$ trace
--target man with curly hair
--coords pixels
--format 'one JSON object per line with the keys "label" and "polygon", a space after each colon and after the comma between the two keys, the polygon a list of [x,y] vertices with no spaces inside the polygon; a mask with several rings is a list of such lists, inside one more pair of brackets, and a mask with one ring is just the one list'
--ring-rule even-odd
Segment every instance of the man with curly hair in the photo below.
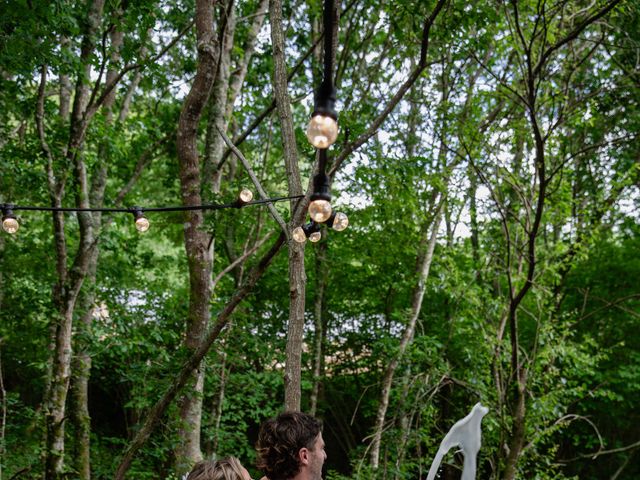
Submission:
{"label": "man with curly hair", "polygon": [[284,412],[277,417],[264,422],[261,427],[257,443],[257,465],[269,480],[322,480],[322,467],[326,459],[325,444],[322,437],[320,421],[307,414],[299,412]]}

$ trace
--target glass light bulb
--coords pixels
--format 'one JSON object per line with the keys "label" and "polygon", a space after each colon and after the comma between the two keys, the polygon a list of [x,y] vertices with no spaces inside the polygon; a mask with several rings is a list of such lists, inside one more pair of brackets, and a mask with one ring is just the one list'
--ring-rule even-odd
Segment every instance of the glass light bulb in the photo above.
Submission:
{"label": "glass light bulb", "polygon": [[336,120],[328,116],[322,115],[316,115],[311,118],[306,133],[308,139],[313,146],[320,149],[326,149],[336,141],[338,134],[338,126]]}
{"label": "glass light bulb", "polygon": [[294,240],[295,241],[299,243],[304,243],[305,242],[307,237],[306,236],[302,227],[301,228],[300,226],[295,228],[292,232],[292,236]]}
{"label": "glass light bulb", "polygon": [[331,216],[332,210],[330,202],[322,199],[318,199],[311,202],[308,209],[310,217],[317,223],[323,223]]}
{"label": "glass light bulb", "polygon": [[244,189],[240,192],[239,197],[242,203],[248,203],[252,201],[253,197],[253,192],[248,189]]}
{"label": "glass light bulb", "polygon": [[2,227],[7,233],[12,234],[16,233],[18,231],[19,227],[19,223],[16,218],[11,217],[8,217],[4,218],[2,223]]}
{"label": "glass light bulb", "polygon": [[312,233],[311,233],[309,237],[309,240],[314,243],[319,241],[321,238],[321,232],[317,231]]}
{"label": "glass light bulb", "polygon": [[136,229],[140,232],[146,232],[150,227],[150,223],[148,219],[142,216],[135,220],[135,225]]}
{"label": "glass light bulb", "polygon": [[347,215],[341,212],[337,212],[334,218],[332,228],[337,231],[342,231],[346,229],[349,223],[349,221]]}

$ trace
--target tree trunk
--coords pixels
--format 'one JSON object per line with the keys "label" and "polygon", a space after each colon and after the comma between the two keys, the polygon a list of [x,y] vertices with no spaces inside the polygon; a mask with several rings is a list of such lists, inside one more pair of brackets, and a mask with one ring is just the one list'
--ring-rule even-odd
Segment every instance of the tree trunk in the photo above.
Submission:
{"label": "tree trunk", "polygon": [[[4,277],[3,270],[4,270],[3,266],[4,254],[5,244],[5,240],[3,236],[0,236],[0,310],[1,312],[3,307],[4,291]],[[0,196],[0,204],[3,200]]]}
{"label": "tree trunk", "polygon": [[[57,304],[58,314],[55,320],[55,345],[51,365],[51,380],[47,389],[45,401],[45,420],[46,428],[44,480],[58,479],[62,474],[64,465],[64,439],[66,412],[66,401],[70,383],[72,351],[72,329],[74,312],[79,293],[89,265],[91,245],[93,241],[93,227],[91,215],[87,212],[77,214],[80,227],[80,242],[71,271],[66,272],[66,263],[67,255],[62,216],[59,212],[53,212],[53,218],[57,249],[58,285],[54,296]],[[82,159],[84,113],[87,103],[89,90],[84,78],[90,78],[90,67],[89,57],[93,52],[95,44],[95,37],[101,21],[104,0],[93,0],[90,5],[81,50],[81,61],[85,72],[77,80],[69,133],[69,140],[66,154],[75,168],[77,186],[76,205],[86,209],[89,205],[89,189],[87,184],[86,167]],[[49,157],[49,185],[53,206],[60,206],[65,183],[54,181],[53,176],[51,153],[44,142],[43,113],[42,105],[44,92],[39,94],[37,121],[43,147]],[[47,70],[43,69],[41,88],[45,86]]]}
{"label": "tree trunk", "polygon": [[[401,381],[402,387],[402,391],[398,413],[397,425],[400,430],[400,439],[397,444],[396,465],[396,471],[394,478],[398,478],[405,455],[406,447],[410,434],[411,419],[410,418],[411,412],[407,411],[404,404],[408,396],[412,377],[412,370],[411,365],[406,365]],[[413,160],[416,155],[416,149],[420,141],[416,133],[419,123],[422,119],[419,113],[419,109],[420,101],[417,97],[417,89],[409,92],[409,111],[407,117],[407,130],[405,142],[406,154],[408,159]],[[446,159],[442,145],[441,146],[441,156]],[[411,61],[411,69],[415,67],[413,59]],[[447,93],[443,90],[443,98],[446,98]],[[412,342],[414,336],[412,335],[408,342]],[[443,128],[443,138],[446,134]],[[389,317],[391,312],[386,315]]]}
{"label": "tree trunk", "polygon": [[[285,377],[285,410],[300,410],[301,396],[301,359],[304,329],[304,319],[306,276],[304,268],[304,245],[289,240],[289,278],[290,294],[289,319],[287,335]],[[273,86],[277,109],[281,125],[285,164],[287,175],[289,195],[302,195],[302,190],[291,108],[291,104],[288,92],[287,69],[285,59],[285,45],[282,27],[282,4],[280,0],[270,0],[271,35],[273,48],[274,68]],[[297,216],[293,214],[290,229],[296,228]],[[295,213],[297,202],[291,201],[291,210]]]}
{"label": "tree trunk", "polygon": [[416,272],[417,276],[417,282],[413,292],[410,317],[405,328],[396,356],[392,358],[384,373],[382,381],[382,389],[374,427],[374,432],[371,447],[371,465],[373,469],[378,469],[380,461],[380,449],[386,414],[388,408],[391,389],[396,368],[400,362],[414,334],[416,323],[420,313],[428,276],[433,257],[438,231],[442,215],[441,211],[444,198],[444,194],[442,194],[432,222],[426,222],[423,229]]}
{"label": "tree trunk", "polygon": [[301,407],[301,367],[302,347],[304,339],[304,320],[306,285],[306,274],[304,268],[304,244],[289,241],[289,280],[290,290],[289,319],[287,335],[285,375],[284,379],[285,389],[285,410],[294,411],[299,411]]}
{"label": "tree trunk", "polygon": [[[199,120],[206,104],[214,81],[218,51],[218,45],[214,34],[213,23],[214,2],[207,0],[196,0],[196,27],[198,51],[198,67],[191,89],[184,102],[179,121],[177,136],[177,147],[182,200],[185,206],[202,204],[200,160],[197,145]],[[184,235],[189,271],[190,294],[185,345],[189,351],[196,351],[200,345],[208,327],[210,316],[210,308],[212,259],[208,248],[210,237],[203,227],[204,215],[200,210],[185,211]],[[178,474],[188,470],[193,463],[202,459],[200,444],[200,429],[202,404],[203,366],[199,363],[189,376],[194,389],[180,400],[181,436],[184,440],[176,451],[176,465]]]}
{"label": "tree trunk", "polygon": [[227,0],[223,6],[227,13],[221,16],[220,26],[223,30],[219,34],[221,41],[220,52],[216,76],[209,101],[209,116],[206,137],[206,143],[204,160],[202,186],[203,198],[208,202],[212,199],[213,195],[219,192],[222,177],[219,165],[222,158],[224,143],[217,129],[227,132],[228,121],[227,112],[228,91],[231,68],[231,55],[234,43],[234,38],[236,19],[236,11],[233,0]]}
{"label": "tree trunk", "polygon": [[[60,87],[60,91],[59,95],[60,99],[59,104],[59,115],[62,122],[67,122],[70,110],[70,102],[72,90],[71,82],[67,73],[62,73],[59,75]],[[68,49],[70,42],[68,37],[65,36],[61,38],[60,45],[61,50]]]}
{"label": "tree trunk", "polygon": [[226,352],[221,351],[220,371],[219,380],[220,383],[213,411],[214,425],[214,431],[210,455],[216,455],[218,451],[220,434],[220,428],[223,410],[223,406],[225,394],[226,382]]}
{"label": "tree trunk", "polygon": [[318,401],[322,379],[324,375],[324,342],[326,338],[325,292],[327,283],[328,273],[327,259],[328,241],[326,237],[324,241],[320,242],[315,249],[316,277],[314,308],[314,323],[315,327],[314,344],[313,369],[312,389],[310,397],[309,415],[316,415]]}
{"label": "tree trunk", "polygon": [[[88,387],[91,369],[91,357],[88,351],[88,346],[85,340],[90,334],[95,304],[95,283],[99,254],[98,246],[94,246],[88,254],[90,257],[80,307],[82,314],[78,329],[75,351],[77,352],[72,366],[73,377],[72,386],[74,409],[72,417],[75,427],[76,454],[75,463],[78,476],[81,480],[89,480],[91,476],[90,434],[91,430],[90,414],[88,404]],[[89,205],[99,208],[103,206],[107,178],[108,152],[107,143],[105,140],[100,146],[100,152],[93,177],[89,197]],[[111,32],[111,44],[113,53],[110,59],[110,66],[106,76],[106,82],[112,81],[117,74],[117,67],[120,56],[119,52],[123,42],[123,33],[117,28]],[[113,111],[116,92],[114,88],[106,98],[103,105],[105,116],[105,123],[108,128],[113,122]],[[90,244],[94,241],[93,227],[101,224],[102,212],[93,212],[89,231],[84,234],[90,238]]]}
{"label": "tree trunk", "polygon": [[518,372],[518,378],[514,381],[516,390],[515,398],[512,404],[512,426],[511,437],[509,441],[509,447],[504,470],[503,477],[506,480],[512,480],[516,478],[517,468],[517,463],[525,443],[526,410],[527,380],[526,371],[522,367]]}
{"label": "tree trunk", "polygon": [[[433,219],[424,223],[417,254],[416,267],[417,282],[414,288],[412,299],[411,314],[400,342],[399,350],[395,357],[391,360],[384,373],[379,406],[377,411],[370,456],[372,469],[377,470],[379,466],[381,442],[392,385],[396,370],[408,346],[413,340],[416,325],[421,309],[424,293],[437,238],[438,228],[444,216],[447,223],[447,234],[450,229],[446,212],[447,204],[445,192],[441,192],[438,201],[438,193],[435,189],[432,196],[432,205]],[[414,158],[419,139],[416,135],[419,110],[417,106],[418,102],[412,101],[408,117],[408,127],[406,147],[408,158]],[[444,136],[446,135],[447,127],[446,118],[441,118],[443,140],[440,143],[438,159],[442,172],[446,172],[447,167],[446,163],[447,159]],[[448,66],[444,64],[441,77],[442,103],[446,103],[449,93],[448,81],[449,73]],[[424,50],[422,57],[427,54]]]}
{"label": "tree trunk", "polygon": [[[87,480],[91,478],[90,459],[90,415],[88,407],[88,388],[91,366],[91,358],[84,345],[77,345],[73,366],[74,381],[72,386],[73,410],[72,418],[75,428],[76,453],[74,462],[78,477],[82,480]],[[89,334],[92,318],[93,295],[85,294],[85,298],[82,302],[84,311],[79,327],[79,337],[84,337]]]}
{"label": "tree trunk", "polygon": [[254,18],[243,49],[243,56],[231,77],[228,99],[226,109],[226,118],[230,119],[236,99],[239,94],[245,79],[253,54],[254,54],[258,36],[268,12],[269,0],[261,0],[256,10]]}
{"label": "tree trunk", "polygon": [[[3,471],[1,467],[5,464],[6,442],[5,436],[6,434],[7,412],[8,410],[7,393],[4,386],[4,381],[2,363],[2,344],[4,339],[0,338],[0,412],[0,480],[2,480],[2,475]],[[2,247],[0,243],[0,252]],[[0,283],[0,287],[2,287],[1,281]],[[0,302],[0,308],[1,306],[1,300]]]}
{"label": "tree trunk", "polygon": [[45,470],[45,479],[57,479],[62,474],[64,458],[64,429],[66,399],[69,387],[71,364],[71,341],[74,298],[65,301],[57,319],[56,332],[55,354],[52,369],[52,380],[48,400],[46,404],[46,422],[47,434]]}
{"label": "tree trunk", "polygon": [[468,172],[469,185],[468,194],[469,201],[470,233],[470,238],[471,242],[473,263],[475,271],[476,281],[481,282],[482,278],[482,274],[480,262],[479,239],[479,231],[477,211],[477,178],[476,174],[470,166],[467,170]]}

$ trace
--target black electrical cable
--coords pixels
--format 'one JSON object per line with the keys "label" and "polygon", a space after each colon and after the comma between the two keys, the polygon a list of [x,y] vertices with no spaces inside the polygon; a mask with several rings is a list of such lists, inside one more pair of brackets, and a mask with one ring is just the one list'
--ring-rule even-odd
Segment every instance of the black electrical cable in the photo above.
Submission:
{"label": "black electrical cable", "polygon": [[142,207],[138,206],[123,208],[85,208],[63,207],[25,206],[11,204],[0,204],[0,211],[41,211],[64,212],[96,212],[119,213],[135,213],[136,211],[149,212],[189,211],[200,210],[218,210],[232,208],[238,208],[253,205],[259,205],[278,202],[293,199],[303,198],[305,195],[296,195],[294,196],[285,196],[253,201],[241,204],[237,201],[232,203],[218,204],[208,204],[188,206],[148,207]]}
{"label": "black electrical cable", "polygon": [[323,81],[333,83],[333,60],[334,56],[333,51],[334,23],[334,0],[325,0],[324,5],[323,17],[324,51],[324,77]]}
{"label": "black electrical cable", "polygon": [[328,158],[327,153],[327,149],[319,149],[318,168],[318,173],[323,174],[325,173]]}

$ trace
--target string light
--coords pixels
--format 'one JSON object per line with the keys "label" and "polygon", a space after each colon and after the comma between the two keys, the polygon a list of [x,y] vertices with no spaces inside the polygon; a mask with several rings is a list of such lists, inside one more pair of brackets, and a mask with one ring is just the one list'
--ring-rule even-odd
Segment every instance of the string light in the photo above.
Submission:
{"label": "string light", "polygon": [[314,231],[316,232],[312,232],[309,236],[309,240],[314,243],[318,242],[321,238],[321,232],[319,231]]}
{"label": "string light", "polygon": [[75,212],[93,212],[116,213],[125,213],[134,215],[136,229],[141,232],[148,231],[150,224],[144,213],[155,212],[192,211],[198,210],[203,211],[217,210],[233,208],[238,208],[239,202],[243,202],[241,206],[254,205],[261,205],[295,199],[300,199],[305,195],[286,196],[263,199],[264,200],[253,200],[253,194],[249,189],[244,189],[240,192],[238,200],[232,203],[220,204],[207,204],[188,206],[146,207],[137,206],[126,208],[78,208],[56,207],[28,206],[9,204],[0,204],[0,210],[2,213],[2,227],[5,232],[12,234],[16,233],[19,228],[19,224],[13,211]]}
{"label": "string light", "polygon": [[304,243],[306,240],[306,235],[304,231],[303,227],[299,226],[292,231],[292,236],[293,240],[299,243]]}
{"label": "string light", "polygon": [[312,195],[312,200],[309,207],[309,213],[312,220],[319,223],[322,223],[326,221],[330,218],[332,212],[332,208],[329,200],[316,196],[314,200]]}
{"label": "string light", "polygon": [[308,140],[319,151],[318,158],[318,172],[313,179],[313,192],[310,198],[308,212],[312,223],[293,229],[292,236],[295,242],[304,243],[307,238],[312,242],[317,242],[321,239],[320,224],[326,223],[328,227],[338,231],[346,229],[349,223],[348,217],[342,212],[333,212],[331,204],[330,179],[326,173],[327,155],[327,149],[336,141],[338,134],[337,114],[335,109],[336,97],[335,87],[333,83],[333,63],[334,59],[333,42],[336,27],[335,22],[334,0],[325,0],[323,9],[324,47],[324,63],[323,80],[314,97],[314,109],[306,133]]}
{"label": "string light", "polygon": [[296,227],[292,232],[292,237],[296,242],[300,243],[304,243],[308,239],[312,242],[318,242],[321,238],[320,225],[317,223],[312,221],[303,226]]}
{"label": "string light", "polygon": [[332,212],[329,179],[325,172],[327,160],[327,150],[319,150],[319,172],[315,175],[313,180],[314,190],[310,198],[310,203],[308,209],[309,214],[313,222],[322,223],[328,220]]}
{"label": "string light", "polygon": [[9,205],[2,205],[2,227],[4,231],[10,234],[14,234],[18,231],[19,227],[19,223],[12,210],[15,209],[15,206]]}
{"label": "string light", "polygon": [[320,113],[322,110],[326,112],[327,108],[321,109],[317,103],[315,110],[310,121],[306,132],[307,138],[312,145],[319,149],[325,149],[332,145],[337,140],[338,130],[337,120],[330,115]]}
{"label": "string light", "polygon": [[137,207],[134,207],[135,229],[142,233],[147,231],[150,227],[150,223],[148,219],[144,215],[141,208]]}
{"label": "string light", "polygon": [[345,213],[339,212],[334,212],[329,218],[326,223],[329,228],[333,228],[334,230],[339,232],[345,230],[349,223],[348,217]]}
{"label": "string light", "polygon": [[318,149],[326,149],[336,141],[338,134],[337,114],[335,109],[336,97],[335,87],[333,83],[333,41],[335,28],[334,15],[334,0],[325,0],[323,14],[324,46],[324,65],[323,80],[314,97],[314,109],[306,133],[309,142]]}
{"label": "string light", "polygon": [[238,198],[238,202],[243,206],[247,204],[253,200],[253,192],[250,190],[245,188],[240,191]]}

